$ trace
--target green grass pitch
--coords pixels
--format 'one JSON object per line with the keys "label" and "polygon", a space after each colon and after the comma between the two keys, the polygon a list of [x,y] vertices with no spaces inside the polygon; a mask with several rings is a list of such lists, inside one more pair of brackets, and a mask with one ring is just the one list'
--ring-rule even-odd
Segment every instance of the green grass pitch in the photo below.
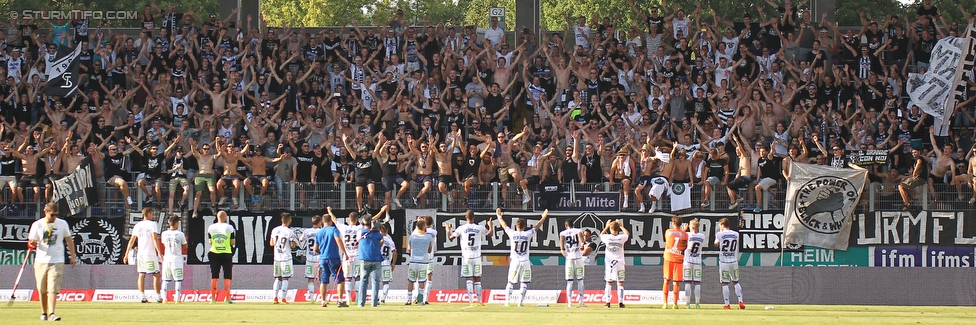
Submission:
{"label": "green grass pitch", "polygon": [[[509,307],[494,305],[483,307],[469,307],[465,304],[433,304],[425,306],[404,306],[400,304],[386,304],[376,308],[366,307],[337,308],[334,302],[324,309],[317,304],[295,303],[288,305],[274,305],[270,303],[239,303],[235,305],[195,303],[173,304],[103,303],[58,303],[57,313],[65,323],[82,324],[140,323],[181,324],[225,324],[242,323],[265,324],[347,323],[364,324],[560,324],[646,324],[663,321],[673,324],[750,324],[765,323],[788,324],[919,324],[972,324],[976,316],[976,309],[969,307],[861,306],[777,305],[767,311],[763,305],[748,305],[746,310],[722,310],[720,305],[705,305],[699,310],[662,310],[661,306],[639,305],[608,309],[601,305],[567,309],[564,305]],[[18,302],[10,307],[0,307],[3,324],[26,324],[39,322],[40,308],[38,303]]]}

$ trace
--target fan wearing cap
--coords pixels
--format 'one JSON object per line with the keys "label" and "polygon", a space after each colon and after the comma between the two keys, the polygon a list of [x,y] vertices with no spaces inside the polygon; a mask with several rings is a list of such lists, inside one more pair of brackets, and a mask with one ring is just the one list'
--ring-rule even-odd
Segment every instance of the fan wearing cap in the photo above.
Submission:
{"label": "fan wearing cap", "polygon": [[[376,146],[375,152],[371,152],[366,146],[362,146],[355,150],[352,147],[352,143],[348,136],[343,135],[341,139],[349,152],[358,152],[355,158],[356,176],[355,181],[356,189],[355,187],[357,206],[358,210],[363,210],[364,206],[368,208],[368,203],[373,202],[375,198],[376,185],[381,179],[381,172],[378,172],[380,163],[376,158],[382,149],[382,146]],[[368,197],[367,204],[364,205],[363,200],[364,190],[366,190]],[[385,139],[381,136],[381,140]]]}

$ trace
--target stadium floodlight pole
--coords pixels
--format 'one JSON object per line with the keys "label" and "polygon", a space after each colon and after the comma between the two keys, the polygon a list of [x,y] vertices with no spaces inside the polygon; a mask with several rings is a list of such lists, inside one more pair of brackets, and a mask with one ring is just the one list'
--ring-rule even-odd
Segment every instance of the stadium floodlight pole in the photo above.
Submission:
{"label": "stadium floodlight pole", "polygon": [[7,307],[11,306],[16,298],[16,291],[18,287],[23,274],[25,268],[29,259],[31,252],[33,252],[33,247],[28,247],[27,253],[25,255],[24,260],[20,268],[14,283],[11,293],[11,295],[7,303]]}

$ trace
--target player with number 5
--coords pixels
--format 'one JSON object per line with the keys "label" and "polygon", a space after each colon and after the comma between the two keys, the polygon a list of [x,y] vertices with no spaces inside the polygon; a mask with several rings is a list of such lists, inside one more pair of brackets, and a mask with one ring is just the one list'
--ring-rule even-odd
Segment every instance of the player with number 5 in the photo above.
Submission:
{"label": "player with number 5", "polygon": [[509,242],[511,249],[508,282],[506,289],[507,293],[505,307],[509,306],[512,293],[515,284],[520,282],[520,294],[518,306],[523,307],[524,299],[528,289],[528,284],[531,283],[531,263],[529,259],[530,251],[529,246],[535,235],[538,228],[543,225],[549,214],[548,208],[542,214],[542,218],[536,223],[534,227],[528,227],[526,218],[519,218],[515,223],[515,229],[510,228],[503,218],[503,214],[500,208],[495,212],[499,221],[506,234],[509,238]]}
{"label": "player with number 5", "polygon": [[730,309],[729,294],[729,284],[732,284],[739,302],[739,309],[746,309],[743,302],[741,286],[738,283],[739,278],[738,261],[738,253],[739,233],[729,228],[729,222],[728,218],[723,218],[719,220],[719,231],[716,235],[716,239],[714,243],[720,249],[719,254],[719,268],[723,289],[723,296],[725,304],[724,309]]}
{"label": "player with number 5", "polygon": [[608,309],[611,305],[611,299],[610,294],[613,283],[616,282],[617,286],[618,308],[624,308],[624,284],[625,276],[624,245],[629,239],[629,232],[623,225],[622,221],[619,219],[609,221],[603,230],[600,237],[605,246],[605,278],[606,284],[603,297]]}
{"label": "player with number 5", "polygon": [[[478,305],[483,305],[481,298],[482,287],[481,280],[482,270],[481,247],[486,235],[490,236],[493,231],[491,216],[486,223],[487,227],[476,223],[473,210],[467,210],[465,217],[466,224],[458,226],[452,233],[450,224],[444,225],[449,241],[460,237],[461,252],[462,256],[461,269],[461,277],[466,278],[466,287],[468,295],[469,305],[474,306],[476,300]],[[496,212],[500,215],[502,210],[499,208]]]}

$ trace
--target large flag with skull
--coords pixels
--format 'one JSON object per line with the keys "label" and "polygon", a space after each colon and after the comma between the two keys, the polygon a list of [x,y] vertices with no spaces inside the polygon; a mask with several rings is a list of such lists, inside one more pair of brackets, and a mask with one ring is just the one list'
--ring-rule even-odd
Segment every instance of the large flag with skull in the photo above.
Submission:
{"label": "large flag with skull", "polygon": [[832,249],[847,250],[854,211],[860,199],[867,177],[867,170],[859,167],[849,168],[839,168],[793,162],[790,166],[785,211],[787,222],[784,231],[784,243],[789,244],[800,244]]}

